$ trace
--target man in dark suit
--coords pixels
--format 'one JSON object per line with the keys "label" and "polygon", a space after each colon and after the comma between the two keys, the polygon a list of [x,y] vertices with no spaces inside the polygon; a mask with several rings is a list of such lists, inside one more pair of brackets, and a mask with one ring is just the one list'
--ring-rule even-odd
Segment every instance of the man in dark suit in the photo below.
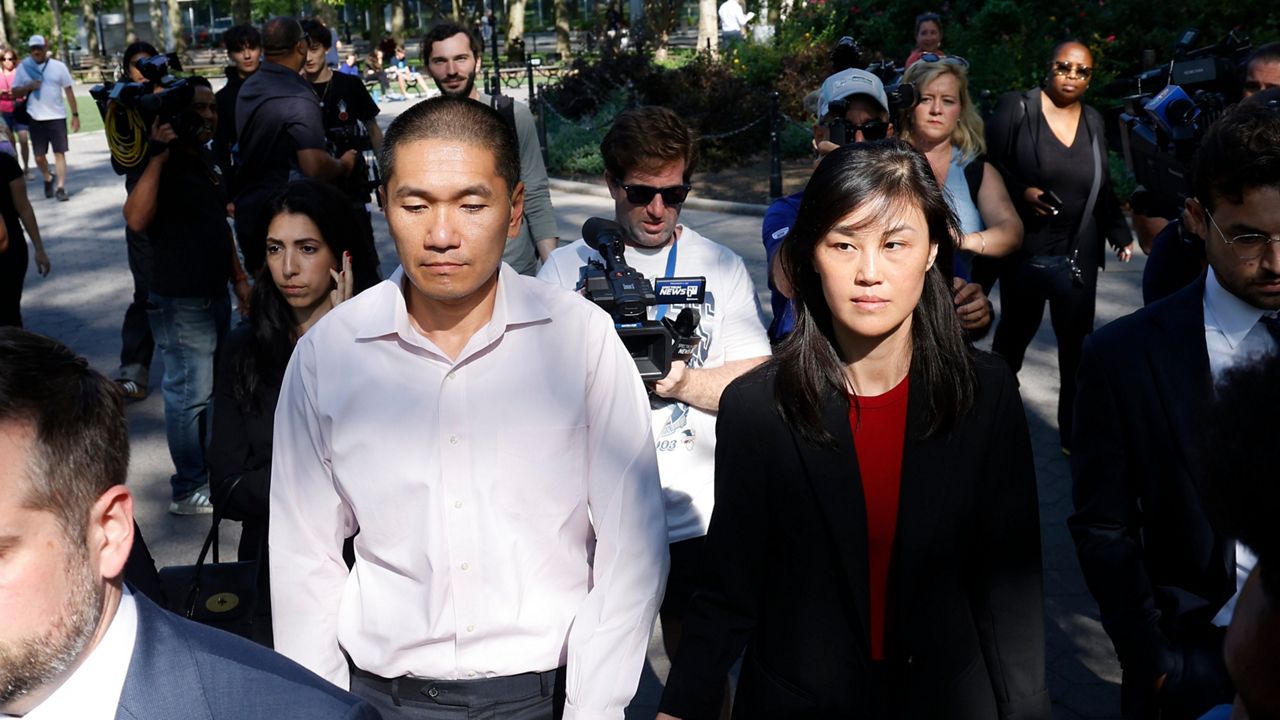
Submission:
{"label": "man in dark suit", "polygon": [[1084,574],[1124,669],[1122,704],[1125,718],[1195,718],[1214,704],[1231,702],[1233,692],[1222,659],[1223,630],[1230,621],[1236,595],[1253,564],[1252,555],[1211,523],[1201,497],[1205,466],[1198,448],[1205,412],[1216,384],[1229,369],[1276,352],[1280,333],[1280,117],[1280,91],[1258,95],[1234,109],[1207,133],[1194,168],[1194,197],[1187,199],[1184,216],[1190,231],[1204,239],[1209,270],[1194,284],[1098,331],[1086,347],[1079,374],[1072,461],[1076,513],[1069,520]]}
{"label": "man in dark suit", "polygon": [[380,716],[369,706],[283,657],[237,637],[195,624],[164,611],[122,583],[122,574],[134,538],[133,499],[123,484],[128,470],[128,436],[121,398],[115,385],[57,342],[23,330],[0,328],[0,619],[0,716],[129,720],[294,718],[375,719]]}

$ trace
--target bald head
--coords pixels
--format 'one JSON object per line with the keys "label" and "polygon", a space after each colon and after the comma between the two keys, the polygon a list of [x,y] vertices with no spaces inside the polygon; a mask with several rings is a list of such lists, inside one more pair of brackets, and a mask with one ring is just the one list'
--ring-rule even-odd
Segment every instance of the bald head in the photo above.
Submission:
{"label": "bald head", "polygon": [[305,36],[299,21],[291,17],[282,16],[273,18],[267,21],[263,28],[262,36],[263,40],[263,50],[268,57],[272,57],[292,53]]}

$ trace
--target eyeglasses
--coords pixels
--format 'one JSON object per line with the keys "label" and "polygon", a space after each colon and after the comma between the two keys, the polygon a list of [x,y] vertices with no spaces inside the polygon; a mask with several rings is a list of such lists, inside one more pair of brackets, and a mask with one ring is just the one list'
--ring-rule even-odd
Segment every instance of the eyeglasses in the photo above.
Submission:
{"label": "eyeglasses", "polygon": [[16,57],[14,56],[5,56],[2,58],[0,58],[0,60],[14,62],[16,62]]}
{"label": "eyeglasses", "polygon": [[1050,68],[1053,74],[1059,76],[1075,76],[1087,80],[1092,76],[1092,68],[1082,64],[1073,64],[1069,62],[1061,61],[1055,61],[1051,63]]}
{"label": "eyeglasses", "polygon": [[676,185],[660,188],[644,185],[631,185],[618,183],[620,187],[625,191],[628,202],[638,206],[648,206],[656,195],[661,195],[664,204],[669,206],[683,204],[692,188],[689,184]]}
{"label": "eyeglasses", "polygon": [[942,55],[930,52],[922,54],[919,59],[919,62],[932,63],[936,62],[949,65],[954,65],[968,69],[969,65],[968,61],[962,57],[954,55]]}
{"label": "eyeglasses", "polygon": [[1219,227],[1204,202],[1198,201],[1213,227],[1232,250],[1238,259],[1245,261],[1251,261],[1259,259],[1273,242],[1280,243],[1280,235],[1272,236],[1260,233],[1245,233],[1228,238]]}

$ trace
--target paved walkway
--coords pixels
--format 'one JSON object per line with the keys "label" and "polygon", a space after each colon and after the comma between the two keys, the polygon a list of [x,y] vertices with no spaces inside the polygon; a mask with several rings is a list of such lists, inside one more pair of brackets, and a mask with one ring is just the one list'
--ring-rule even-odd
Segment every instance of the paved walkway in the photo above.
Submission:
{"label": "paved walkway", "polygon": [[[132,289],[127,268],[121,208],[125,196],[122,180],[111,172],[104,135],[99,132],[71,137],[68,180],[71,202],[44,200],[38,180],[27,184],[53,267],[48,279],[29,274],[24,299],[26,327],[64,341],[106,374],[118,366],[120,323]],[[1047,320],[1028,354],[1021,380],[1036,455],[1044,551],[1048,647],[1048,683],[1054,700],[1055,718],[1118,718],[1119,669],[1080,574],[1064,520],[1071,509],[1069,466],[1059,450],[1054,418],[1057,387],[1056,356]],[[160,565],[193,562],[209,520],[168,516],[168,477],[172,470],[163,433],[163,407],[158,391],[128,408],[133,453],[129,482],[136,496],[139,521]],[[682,219],[705,235],[731,246],[745,258],[766,308],[765,271],[757,217],[687,210]],[[1127,266],[1112,265],[1099,282],[1098,325],[1139,307],[1142,258]],[[586,217],[611,213],[611,201],[596,196],[559,192],[553,194],[562,237],[576,238]],[[651,719],[668,665],[655,634],[646,671],[630,717]],[[381,214],[373,216],[384,273],[393,269],[395,254]],[[224,547],[234,547],[237,528],[224,528]],[[388,116],[407,106],[401,103],[383,105]],[[154,366],[151,387],[159,388],[160,366]]]}

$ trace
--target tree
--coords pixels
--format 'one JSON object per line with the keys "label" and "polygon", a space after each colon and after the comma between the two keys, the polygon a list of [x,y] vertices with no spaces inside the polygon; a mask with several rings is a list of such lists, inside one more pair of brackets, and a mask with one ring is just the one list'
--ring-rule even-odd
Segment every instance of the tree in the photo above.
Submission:
{"label": "tree", "polygon": [[249,24],[252,20],[252,9],[250,0],[232,0],[231,7],[233,22],[237,25]]}
{"label": "tree", "polygon": [[7,13],[0,12],[0,45],[7,47],[11,47],[11,46],[8,36],[8,29],[12,26],[7,16]]}
{"label": "tree", "polygon": [[165,28],[163,12],[163,8],[161,5],[161,0],[149,0],[148,6],[149,12],[151,35],[153,44],[163,47],[167,47],[165,40]]}
{"label": "tree", "polygon": [[642,42],[652,44],[653,58],[659,61],[667,60],[670,33],[675,30],[679,22],[679,16],[684,3],[679,0],[646,0],[643,4],[643,14],[642,18],[644,29]]}
{"label": "tree", "polygon": [[718,57],[719,51],[719,42],[717,6],[716,0],[699,0],[699,18],[697,42],[698,52],[709,51],[712,57]]}
{"label": "tree", "polygon": [[564,62],[568,62],[571,54],[569,9],[567,0],[554,0],[556,50]]}
{"label": "tree", "polygon": [[[375,46],[379,43],[386,31],[386,18],[384,6],[380,0],[374,0],[370,9],[370,38]],[[385,61],[389,61],[393,58],[384,58]]]}
{"label": "tree", "polygon": [[404,44],[405,36],[404,32],[405,28],[405,0],[392,0],[391,33],[397,45],[400,46]]}
{"label": "tree", "polygon": [[88,57],[97,58],[101,55],[98,39],[97,31],[97,17],[96,0],[82,0],[81,5],[87,44]]}
{"label": "tree", "polygon": [[13,39],[15,43],[21,43],[22,39],[17,20],[17,13],[15,5],[15,0],[3,0],[3,13],[6,32],[14,35]]}
{"label": "tree", "polygon": [[182,15],[179,0],[167,0],[168,8],[168,20],[169,27],[172,37],[171,46],[172,50],[180,55],[184,54],[187,48],[186,36],[183,27]]}
{"label": "tree", "polygon": [[134,4],[133,0],[123,0],[123,5],[125,40],[126,45],[134,43],[138,40],[134,15]]}
{"label": "tree", "polygon": [[[518,44],[522,46],[523,41],[526,0],[509,0],[508,7],[506,42],[508,49]],[[492,69],[496,71],[497,67]]]}
{"label": "tree", "polygon": [[50,0],[50,6],[52,14],[52,29],[50,46],[55,54],[59,55],[65,61],[65,54],[62,49],[61,8],[60,0]]}

